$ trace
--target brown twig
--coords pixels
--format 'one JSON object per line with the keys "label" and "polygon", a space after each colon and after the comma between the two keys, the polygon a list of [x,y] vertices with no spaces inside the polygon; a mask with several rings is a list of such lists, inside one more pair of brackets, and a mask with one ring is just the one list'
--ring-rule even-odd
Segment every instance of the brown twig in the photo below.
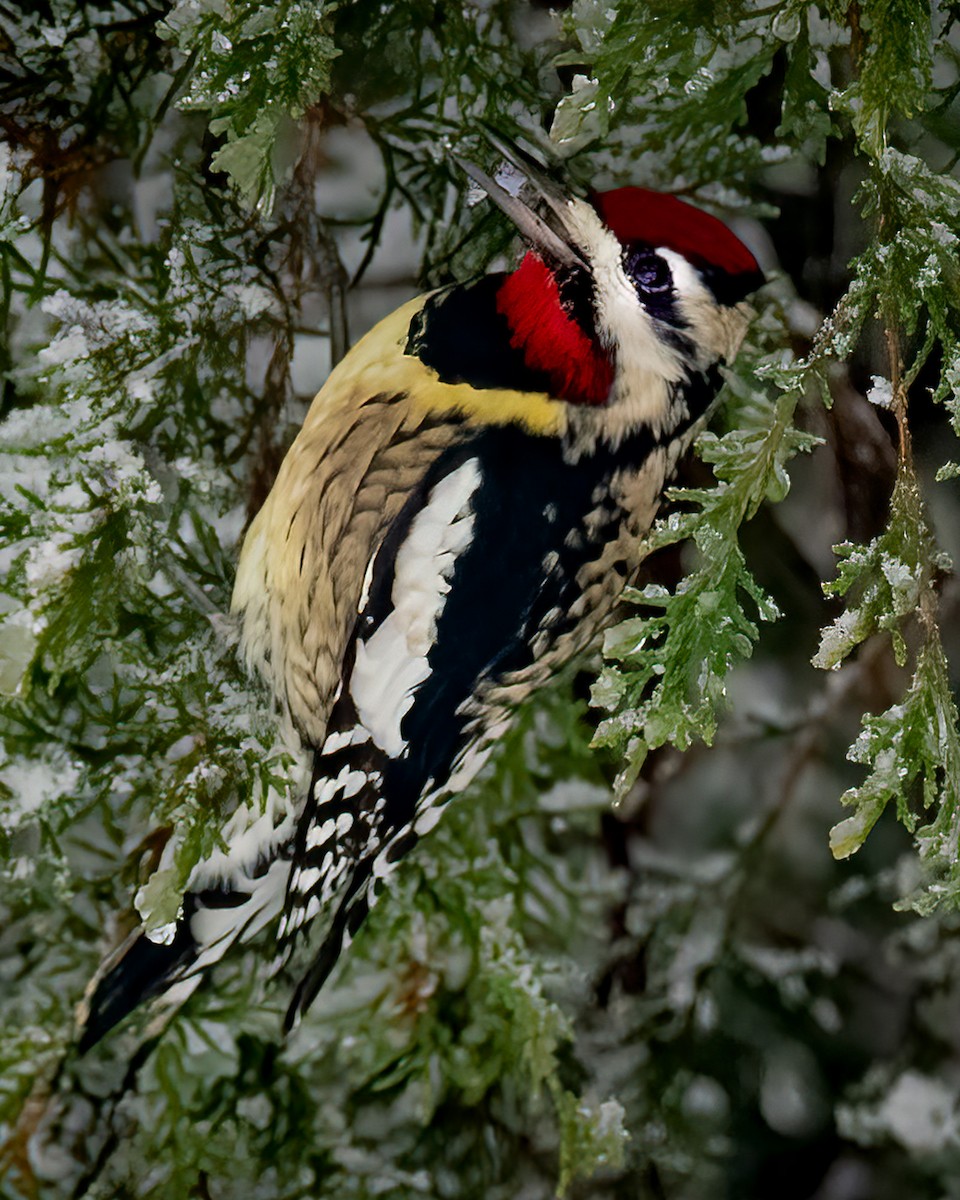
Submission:
{"label": "brown twig", "polygon": [[899,331],[894,318],[889,314],[885,323],[884,336],[887,348],[892,396],[891,403],[891,410],[897,422],[899,438],[898,453],[898,475],[914,475],[911,438],[908,420],[908,395],[903,373],[903,362]]}
{"label": "brown twig", "polygon": [[276,240],[281,246],[279,259],[268,273],[283,310],[282,320],[275,327],[274,346],[264,380],[263,401],[259,408],[256,431],[257,453],[252,473],[248,501],[248,520],[259,510],[275,478],[286,449],[282,437],[281,414],[293,394],[290,372],[296,329],[302,326],[304,301],[309,294],[319,292],[326,298],[332,366],[342,358],[349,345],[346,306],[347,278],[334,237],[316,211],[315,193],[317,179],[326,162],[324,143],[328,114],[318,106],[307,111],[302,122],[300,154],[280,202],[281,220],[266,245]]}
{"label": "brown twig", "polygon": [[848,27],[850,31],[850,52],[854,76],[858,76],[860,72],[860,66],[866,47],[866,40],[861,21],[861,9],[858,0],[853,0],[847,10],[846,18]]}

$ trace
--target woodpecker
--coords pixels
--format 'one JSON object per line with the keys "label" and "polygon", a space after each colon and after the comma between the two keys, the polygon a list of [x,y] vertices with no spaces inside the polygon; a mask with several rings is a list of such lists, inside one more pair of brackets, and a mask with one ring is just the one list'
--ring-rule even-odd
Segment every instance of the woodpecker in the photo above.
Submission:
{"label": "woodpecker", "polygon": [[319,944],[289,1006],[288,1025],[310,1004],[404,854],[438,822],[444,804],[472,779],[519,704],[562,665],[595,644],[640,565],[642,538],[655,517],[663,490],[721,388],[720,364],[735,357],[751,316],[745,297],[763,282],[755,257],[720,220],[671,195],[631,186],[585,197],[566,194],[533,158],[497,141],[523,185],[510,191],[470,163],[462,164],[477,185],[512,219],[527,246],[518,267],[420,295],[378,324],[336,366],[315,400],[243,545],[233,599],[247,665],[270,683],[281,711],[312,760],[312,782],[295,811],[255,813],[225,833],[228,849],[196,867],[173,940],[160,946],[139,935],[102,971],[84,1008],[81,1046],[92,1044],[144,997],[181,1000],[231,943],[274,922],[281,958],[310,925],[319,925]]}

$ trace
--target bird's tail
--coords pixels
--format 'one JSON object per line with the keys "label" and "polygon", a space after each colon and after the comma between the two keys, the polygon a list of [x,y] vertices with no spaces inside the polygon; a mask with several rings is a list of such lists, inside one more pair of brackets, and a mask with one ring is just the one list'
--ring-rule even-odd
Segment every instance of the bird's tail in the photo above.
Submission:
{"label": "bird's tail", "polygon": [[241,837],[223,838],[229,851],[213,855],[195,868],[192,888],[184,895],[182,912],[169,938],[160,943],[138,929],[102,963],[78,1009],[78,1047],[82,1054],[91,1047],[142,1003],[151,1001],[158,1017],[175,1010],[191,995],[208,969],[221,959],[235,941],[247,942],[279,916],[283,906],[291,864],[294,816],[283,813],[278,823],[269,811],[250,821]]}
{"label": "bird's tail", "polygon": [[[287,886],[296,817],[295,809],[277,804],[272,810],[235,813],[223,834],[228,851],[214,854],[194,869],[193,888],[184,895],[182,912],[168,941],[156,942],[138,929],[104,960],[79,1004],[73,1034],[60,1057],[37,1075],[35,1086],[0,1148],[0,1180],[11,1178],[25,1195],[39,1192],[48,1182],[56,1185],[59,1196],[86,1196],[121,1136],[115,1116],[171,1017],[197,986],[206,972],[237,941],[247,941],[280,915]],[[133,1038],[133,1050],[120,1056],[88,1054],[105,1035],[131,1012],[146,1003],[148,1020]]]}

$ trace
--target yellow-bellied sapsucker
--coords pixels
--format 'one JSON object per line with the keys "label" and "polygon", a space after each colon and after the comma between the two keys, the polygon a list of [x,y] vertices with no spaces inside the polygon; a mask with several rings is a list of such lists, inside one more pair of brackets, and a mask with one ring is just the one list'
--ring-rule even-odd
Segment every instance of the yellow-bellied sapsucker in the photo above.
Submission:
{"label": "yellow-bellied sapsucker", "polygon": [[530,159],[511,151],[526,183],[514,195],[467,163],[471,176],[514,221],[530,248],[517,268],[417,297],[381,322],[337,365],[315,400],[268,497],[246,535],[233,594],[246,658],[268,681],[313,761],[312,782],[297,811],[279,821],[267,813],[215,860],[196,867],[174,939],[161,947],[140,936],[100,975],[89,1001],[82,1044],[91,1044],[146,996],[181,999],[233,941],[276,921],[280,954],[309,923],[322,919],[321,944],[290,1005],[291,1020],[310,1003],[402,855],[437,823],[443,804],[473,777],[519,702],[563,664],[595,642],[639,566],[641,539],[654,519],[663,488],[720,388],[719,364],[735,356],[750,317],[743,298],[763,281],[752,253],[719,221],[675,197],[630,187],[582,198],[565,195]]}

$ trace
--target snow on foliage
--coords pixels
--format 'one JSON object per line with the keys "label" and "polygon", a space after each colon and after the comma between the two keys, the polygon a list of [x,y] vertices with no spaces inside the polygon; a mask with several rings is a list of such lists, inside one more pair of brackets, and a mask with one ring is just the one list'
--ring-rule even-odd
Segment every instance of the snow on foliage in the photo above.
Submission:
{"label": "snow on foliage", "polygon": [[[363,275],[396,203],[411,213],[430,284],[467,276],[506,251],[511,233],[481,204],[471,207],[441,148],[456,138],[491,159],[474,122],[535,131],[552,110],[551,135],[576,183],[644,182],[748,219],[803,196],[828,155],[859,151],[857,213],[869,232],[844,295],[813,335],[814,305],[774,278],[699,454],[713,475],[675,493],[648,546],[674,556],[680,578],[633,589],[592,697],[602,713],[595,741],[613,751],[623,822],[598,818],[607,789],[568,678],[500,744],[493,768],[404,865],[324,995],[289,1043],[278,1040],[280,988],[263,984],[270,943],[238,948],[165,1032],[117,1115],[88,1104],[84,1117],[123,1127],[90,1194],[278,1196],[482,1196],[729,1194],[772,1162],[849,1164],[858,1146],[885,1147],[864,1195],[947,1194],[957,1171],[956,1003],[960,743],[939,606],[947,562],[934,541],[922,480],[904,453],[885,529],[841,545],[815,665],[832,669],[819,693],[806,664],[816,639],[770,650],[797,601],[767,560],[802,544],[763,524],[762,503],[787,496],[789,462],[817,442],[816,394],[879,318],[909,355],[903,364],[878,362],[869,398],[897,418],[899,388],[923,378],[960,430],[956,250],[960,234],[960,185],[899,145],[937,146],[953,160],[949,28],[917,0],[882,6],[641,5],[578,0],[560,18],[529,6],[179,0],[169,8],[53,1],[42,11],[0,15],[22,92],[0,159],[4,414],[0,429],[0,734],[0,1142],[40,1077],[52,1077],[70,1035],[73,1007],[102,955],[140,922],[156,940],[168,938],[196,862],[244,850],[258,821],[282,828],[302,772],[267,698],[238,670],[227,608],[238,541],[296,414],[289,367],[299,336],[335,338],[347,242]],[[318,216],[314,189],[336,124],[371,144],[377,187],[352,186],[353,207]],[[854,732],[838,700],[879,638],[888,641],[905,679]],[[830,835],[835,856],[851,856],[890,807],[915,838],[832,865],[823,835],[839,793],[853,811]],[[85,1126],[54,1140],[45,1165],[64,1179],[90,1159]],[[123,1036],[103,1047],[98,1066],[125,1069]],[[797,499],[809,534],[829,502]],[[850,743],[849,764],[830,765],[825,743]],[[839,1196],[836,1172],[808,1191]],[[740,725],[720,724],[733,697]]]}

